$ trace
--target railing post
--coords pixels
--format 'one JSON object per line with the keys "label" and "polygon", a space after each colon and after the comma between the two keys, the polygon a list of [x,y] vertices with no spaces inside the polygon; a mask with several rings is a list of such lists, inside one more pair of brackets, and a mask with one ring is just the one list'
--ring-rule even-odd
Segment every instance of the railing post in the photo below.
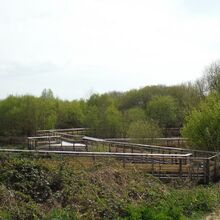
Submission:
{"label": "railing post", "polygon": [[215,181],[217,178],[217,157],[215,157],[214,160],[214,175],[213,180]]}
{"label": "railing post", "polygon": [[62,140],[60,138],[61,143],[60,141],[61,146],[60,150],[64,149],[63,148],[62,144]]}
{"label": "railing post", "polygon": [[30,149],[30,140],[28,138],[28,149]]}
{"label": "railing post", "polygon": [[181,178],[182,176],[182,158],[179,158],[179,174]]}
{"label": "railing post", "polygon": [[151,156],[151,166],[152,164],[151,169],[151,173],[154,174],[154,158],[155,157]]}
{"label": "railing post", "polygon": [[205,184],[209,184],[210,178],[210,163],[209,159],[206,159],[205,165],[204,169],[205,167],[205,173],[204,171],[205,179]]}

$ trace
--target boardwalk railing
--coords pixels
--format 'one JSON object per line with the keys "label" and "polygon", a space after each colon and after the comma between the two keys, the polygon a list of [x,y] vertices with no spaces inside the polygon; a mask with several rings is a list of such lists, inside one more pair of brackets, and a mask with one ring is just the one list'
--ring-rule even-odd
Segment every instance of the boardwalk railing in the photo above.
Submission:
{"label": "boardwalk railing", "polygon": [[58,132],[61,133],[65,134],[80,135],[85,135],[85,133],[90,129],[86,128],[70,128],[68,129],[59,129],[43,130],[39,130],[36,132],[36,136],[47,136],[54,135],[52,134]]}
{"label": "boardwalk railing", "polygon": [[[179,176],[183,177],[187,175],[192,179],[196,179],[204,182],[205,183],[209,183],[210,181],[214,181],[219,178],[220,174],[220,154],[216,153],[217,152],[206,151],[187,149],[181,148],[165,147],[149,145],[129,143],[125,142],[111,141],[89,137],[84,137],[83,139],[85,144],[88,146],[91,146],[99,144],[107,146],[110,152],[121,152],[125,153],[128,152],[135,153],[139,152],[144,153],[152,153],[150,154],[156,153],[164,155],[166,159],[167,155],[189,154],[192,156],[188,159],[187,168],[187,172],[185,169],[182,173],[179,171],[177,172],[176,164],[181,167],[182,165],[186,163],[184,159],[180,158],[176,159],[176,158],[171,159],[170,164],[173,166],[169,167],[163,165],[164,170],[162,171],[165,173],[171,173],[175,177]],[[159,160],[157,164],[161,168],[161,161]],[[152,165],[156,165],[154,163],[152,160]],[[170,172],[172,169],[173,173]],[[183,168],[186,169],[186,167]]]}
{"label": "boardwalk railing", "polygon": [[[148,144],[144,144],[132,143],[125,140],[115,139],[109,140],[83,136],[86,131],[85,128],[75,129],[40,130],[36,133],[40,136],[28,138],[29,147],[30,151],[27,151],[31,153],[36,152],[41,154],[48,153],[67,155],[82,158],[92,158],[92,160],[99,158],[114,158],[123,162],[123,166],[129,167],[130,166],[138,166],[139,169],[145,169],[147,172],[152,174],[161,178],[175,178],[179,177],[192,179],[206,183],[217,180],[220,176],[220,154],[215,152],[207,151],[195,150],[177,147],[169,147],[169,143],[164,146],[160,146]],[[182,141],[186,141],[185,140],[178,138],[172,138],[168,141]],[[161,138],[156,141],[167,141],[169,140]],[[64,149],[64,142],[67,145]],[[98,151],[106,151],[104,152],[96,152]]]}
{"label": "boardwalk railing", "polygon": [[174,147],[178,147],[178,148],[187,146],[188,140],[189,139],[177,137],[173,137],[171,138],[141,138],[143,139],[137,138],[109,138],[104,140],[111,141],[125,142],[136,143],[141,143],[160,146]]}
{"label": "boardwalk railing", "polygon": [[190,177],[190,158],[191,154],[157,154],[135,153],[123,153],[101,152],[84,152],[68,151],[34,150],[7,149],[0,149],[0,152],[9,153],[37,154],[38,155],[59,155],[75,157],[80,158],[87,158],[87,166],[89,161],[92,163],[96,162],[98,158],[99,159],[113,158],[117,160],[122,162],[124,168],[135,167],[143,170],[154,175],[162,178],[168,176],[166,175],[171,175],[178,174],[179,177]]}

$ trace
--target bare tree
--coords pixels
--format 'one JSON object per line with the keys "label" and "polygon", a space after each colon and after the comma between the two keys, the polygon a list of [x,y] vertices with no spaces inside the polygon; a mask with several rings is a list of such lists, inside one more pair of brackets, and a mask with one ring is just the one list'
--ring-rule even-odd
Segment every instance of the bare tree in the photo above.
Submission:
{"label": "bare tree", "polygon": [[215,62],[214,62],[208,66],[205,70],[204,75],[200,82],[201,83],[203,84],[203,88],[205,93],[215,92],[219,92],[220,94],[220,60]]}

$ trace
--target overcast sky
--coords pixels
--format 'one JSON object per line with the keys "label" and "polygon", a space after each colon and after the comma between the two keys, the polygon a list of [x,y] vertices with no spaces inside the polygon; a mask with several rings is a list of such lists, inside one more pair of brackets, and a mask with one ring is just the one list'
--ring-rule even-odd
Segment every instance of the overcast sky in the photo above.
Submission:
{"label": "overcast sky", "polygon": [[205,66],[220,58],[220,0],[214,0],[77,0],[0,0],[0,98],[4,98],[10,94],[30,94],[39,95],[44,88],[51,88],[58,97],[65,99],[86,98],[93,92],[122,91],[154,84],[161,84],[170,85],[194,80],[201,76]]}

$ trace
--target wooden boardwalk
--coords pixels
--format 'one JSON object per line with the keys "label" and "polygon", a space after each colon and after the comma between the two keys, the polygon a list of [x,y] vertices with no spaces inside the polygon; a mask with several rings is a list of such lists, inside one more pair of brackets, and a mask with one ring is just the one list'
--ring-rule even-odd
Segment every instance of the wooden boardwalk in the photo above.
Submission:
{"label": "wooden boardwalk", "polygon": [[[217,180],[220,176],[220,154],[215,152],[195,150],[175,147],[140,144],[117,140],[108,140],[83,136],[86,129],[80,129],[69,129],[47,130],[37,132],[38,136],[28,138],[28,146],[29,150],[1,149],[0,152],[46,155],[61,155],[87,159],[87,164],[93,165],[91,164],[98,159],[112,158],[121,162],[127,169],[134,166],[138,169],[143,169],[147,172],[161,178],[189,178],[193,180],[200,181],[207,184],[211,181]],[[62,143],[69,143],[65,145]]]}

